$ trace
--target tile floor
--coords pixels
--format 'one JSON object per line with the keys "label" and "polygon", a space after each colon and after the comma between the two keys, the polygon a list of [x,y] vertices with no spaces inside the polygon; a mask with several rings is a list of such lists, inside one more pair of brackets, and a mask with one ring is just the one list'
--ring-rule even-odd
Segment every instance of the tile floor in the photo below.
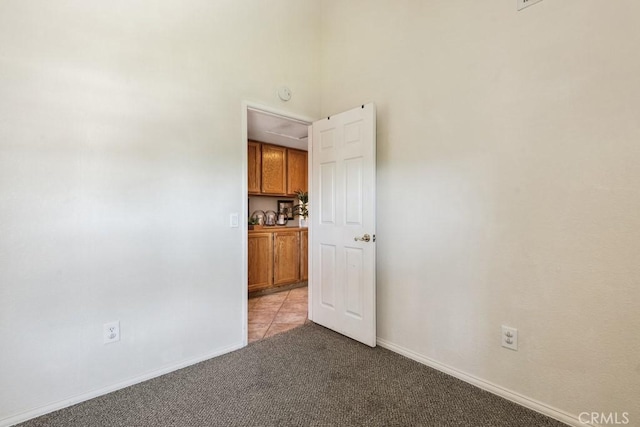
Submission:
{"label": "tile floor", "polygon": [[308,315],[307,311],[308,291],[308,287],[303,287],[266,295],[249,299],[248,304],[248,339],[249,343],[260,340],[291,329],[301,325],[307,321]]}

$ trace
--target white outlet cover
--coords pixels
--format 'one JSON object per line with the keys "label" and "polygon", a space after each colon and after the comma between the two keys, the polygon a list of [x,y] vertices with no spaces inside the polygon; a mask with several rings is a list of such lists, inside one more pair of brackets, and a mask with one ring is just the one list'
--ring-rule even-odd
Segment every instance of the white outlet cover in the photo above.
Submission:
{"label": "white outlet cover", "polygon": [[518,11],[523,9],[527,7],[542,1],[543,0],[517,0],[517,9]]}
{"label": "white outlet cover", "polygon": [[110,322],[103,325],[103,343],[106,344],[116,342],[120,340],[120,324],[118,320],[114,322]]}
{"label": "white outlet cover", "polygon": [[516,351],[518,350],[518,329],[502,325],[501,329],[502,331],[502,335],[501,346]]}

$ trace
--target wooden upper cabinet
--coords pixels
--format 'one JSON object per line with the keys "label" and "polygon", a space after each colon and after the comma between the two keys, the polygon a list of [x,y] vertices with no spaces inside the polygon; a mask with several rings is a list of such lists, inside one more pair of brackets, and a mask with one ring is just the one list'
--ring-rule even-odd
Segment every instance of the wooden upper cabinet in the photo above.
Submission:
{"label": "wooden upper cabinet", "polygon": [[273,285],[273,266],[274,256],[273,233],[266,232],[264,233],[250,233],[248,237],[248,288],[249,292],[257,291],[269,288]]}
{"label": "wooden upper cabinet", "polygon": [[261,188],[262,193],[279,195],[286,194],[286,190],[287,178],[286,174],[287,156],[287,149],[283,147],[270,145],[262,143]]}
{"label": "wooden upper cabinet", "polygon": [[301,190],[306,192],[308,187],[307,180],[307,170],[308,166],[307,159],[307,152],[293,149],[287,149],[287,194],[294,195],[296,191]]}
{"label": "wooden upper cabinet", "polygon": [[248,193],[284,196],[293,196],[297,190],[308,191],[308,175],[307,152],[248,140]]}
{"label": "wooden upper cabinet", "polygon": [[248,193],[261,193],[261,161],[262,157],[261,152],[261,144],[253,141],[248,141]]}
{"label": "wooden upper cabinet", "polygon": [[274,264],[273,271],[274,277],[273,284],[276,285],[282,284],[295,283],[299,281],[300,253],[300,243],[299,238],[301,234],[297,231],[279,231],[274,233],[273,241],[274,243]]}
{"label": "wooden upper cabinet", "polygon": [[300,281],[308,281],[308,231],[303,229],[300,233]]}

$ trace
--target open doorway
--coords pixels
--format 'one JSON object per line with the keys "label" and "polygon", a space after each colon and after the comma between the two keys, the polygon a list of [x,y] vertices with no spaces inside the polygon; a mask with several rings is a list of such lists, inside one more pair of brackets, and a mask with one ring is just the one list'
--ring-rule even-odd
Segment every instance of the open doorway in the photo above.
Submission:
{"label": "open doorway", "polygon": [[266,338],[302,325],[308,320],[308,265],[308,214],[307,205],[309,198],[309,149],[308,128],[310,120],[256,105],[245,105],[243,111],[246,115],[247,182],[246,191],[248,225],[246,238],[247,274],[247,341],[252,342]]}

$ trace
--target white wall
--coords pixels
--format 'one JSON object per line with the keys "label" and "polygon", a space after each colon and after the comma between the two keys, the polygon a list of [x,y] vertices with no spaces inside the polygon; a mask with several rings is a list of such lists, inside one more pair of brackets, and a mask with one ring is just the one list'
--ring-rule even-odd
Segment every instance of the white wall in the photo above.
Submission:
{"label": "white wall", "polygon": [[[247,290],[242,278],[241,230],[228,228],[229,213],[246,211],[246,194],[242,194],[243,162],[247,147],[241,133],[241,101],[248,100],[313,117],[318,116],[318,2],[311,0],[180,1],[174,0],[92,2],[82,1],[4,0],[0,6],[0,424],[19,419],[28,411],[206,356],[242,345],[241,294]],[[102,345],[102,324],[113,319],[121,321],[122,339],[118,344]],[[287,105],[277,100],[276,88],[283,83],[293,89],[293,98]]]}
{"label": "white wall", "polygon": [[[169,1],[60,2],[4,0],[0,6],[0,424],[29,411],[241,344],[241,231],[227,228],[229,212],[244,212],[240,103],[243,98],[312,117],[334,113],[371,100],[378,106],[379,336],[387,341],[571,413],[586,411],[630,411],[634,422],[640,422],[639,314],[640,240],[640,125],[640,62],[636,21],[640,7],[629,0],[548,0],[517,14],[512,0],[485,2],[359,0]],[[500,324],[520,328],[520,352],[498,348]],[[122,342],[103,346],[101,324],[118,318],[122,323]],[[294,89],[293,101],[281,105],[274,92],[281,83]],[[398,201],[417,218],[409,224],[398,214]],[[321,80],[323,109],[316,109]],[[322,4],[322,28],[315,15]],[[316,55],[322,33],[322,57]]]}
{"label": "white wall", "polygon": [[[322,116],[329,115],[372,100],[378,106],[378,332],[385,341],[575,415],[583,411],[630,411],[631,424],[640,426],[640,309],[640,67],[638,18],[640,6],[634,1],[548,0],[516,13],[514,0],[487,1],[329,0],[323,1],[322,39]],[[499,348],[501,323],[520,329],[519,352]],[[413,222],[403,221],[403,211],[411,211]]]}

